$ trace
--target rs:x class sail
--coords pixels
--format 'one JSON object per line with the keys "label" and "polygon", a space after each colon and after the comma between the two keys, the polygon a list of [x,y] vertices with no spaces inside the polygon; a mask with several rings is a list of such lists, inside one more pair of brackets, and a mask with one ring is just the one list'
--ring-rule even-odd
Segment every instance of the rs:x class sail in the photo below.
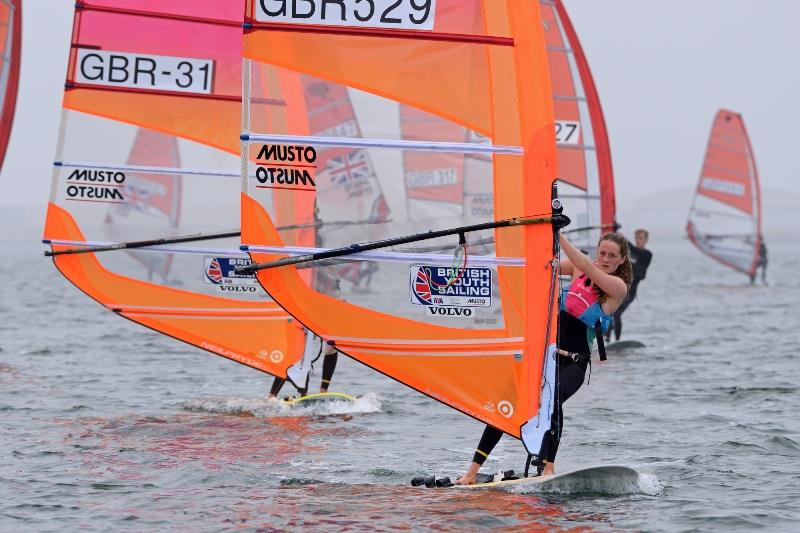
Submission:
{"label": "rs:x class sail", "polygon": [[[303,346],[303,328],[264,294],[253,277],[235,276],[234,269],[250,261],[238,248],[238,204],[235,189],[239,170],[239,119],[241,111],[241,27],[244,2],[168,2],[149,0],[88,0],[76,4],[58,147],[43,239],[51,246],[55,266],[78,288],[105,307],[141,325],[260,370],[285,377],[287,367],[301,357]],[[289,104],[278,79],[268,79],[257,70],[253,79],[269,88],[269,98],[252,102],[254,122],[262,124],[285,121]],[[311,209],[287,213],[286,220],[304,228],[284,237],[296,246],[314,244]]]}
{"label": "rs:x class sail", "polygon": [[[302,265],[257,270],[258,281],[282,307],[315,333],[351,357],[466,414],[522,439],[529,451],[537,455],[552,412],[555,367],[557,222],[551,203],[556,161],[552,92],[539,5],[529,1],[400,0],[374,3],[374,11],[349,3],[322,10],[319,2],[308,2],[316,10],[307,17],[295,16],[279,2],[250,2],[246,9],[242,129],[242,241],[254,262],[265,263],[295,256],[313,256]],[[360,129],[348,127],[349,114],[343,114],[325,135],[314,134],[302,117],[262,129],[252,122],[252,102],[265,95],[248,74],[264,64],[286,79],[297,73],[323,81],[330,90],[350,98]],[[316,162],[305,167],[316,186],[286,183],[283,188],[267,187],[253,177],[253,162],[266,144],[311,147],[318,154],[357,149],[368,159],[385,196],[389,216],[382,221],[360,219],[375,195],[361,194],[357,181],[370,179],[368,173],[328,173]],[[412,185],[426,185],[426,176],[404,174],[404,165],[429,164],[404,155],[427,153],[445,154],[451,164],[463,155],[479,155],[486,164],[476,165],[469,174],[487,209],[438,208],[419,210],[424,195]],[[310,201],[317,197],[322,228],[337,214],[355,222],[328,233],[323,245],[312,248],[290,246],[276,229],[282,222],[281,207]],[[314,259],[356,243],[376,247],[370,254],[335,253],[336,260],[357,263],[368,260],[377,264],[371,291],[357,290],[354,283],[342,282],[337,293],[325,290],[311,280],[332,265]],[[404,105],[434,122],[426,131],[401,127]],[[322,210],[323,191],[338,191],[338,208]],[[301,163],[269,160],[255,163],[298,168]],[[479,253],[470,253],[469,241],[483,243]],[[442,173],[433,179],[441,186],[449,177]],[[360,160],[350,159],[339,164],[359,164]]]}
{"label": "rs:x class sail", "polygon": [[761,224],[761,191],[753,151],[741,115],[730,110],[720,109],[714,119],[701,174],[695,192],[689,214],[686,229],[690,241],[701,251],[715,260],[735,270],[753,277],[758,263],[762,239]]}

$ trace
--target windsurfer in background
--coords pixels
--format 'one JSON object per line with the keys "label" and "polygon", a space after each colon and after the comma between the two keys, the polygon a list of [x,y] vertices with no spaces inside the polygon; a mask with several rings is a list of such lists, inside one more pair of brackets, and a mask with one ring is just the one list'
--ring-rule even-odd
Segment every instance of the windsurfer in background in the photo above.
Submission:
{"label": "windsurfer in background", "polygon": [[762,284],[767,285],[766,279],[767,259],[767,250],[763,236],[760,236],[760,244],[758,257],[758,261],[754,270],[750,277],[751,284],[754,284],[758,269],[758,268],[762,268]]}
{"label": "windsurfer in background", "polygon": [[[323,343],[323,362],[321,382],[319,392],[326,393],[330,385],[338,360],[338,351],[327,343]],[[268,398],[272,399],[276,398],[287,379],[280,378],[276,376],[273,381]],[[307,389],[298,389],[299,396],[304,396],[308,393]],[[313,335],[307,331],[306,335]]]}
{"label": "windsurfer in background", "polygon": [[[619,308],[626,295],[633,276],[627,240],[619,233],[609,233],[600,238],[594,262],[570,243],[564,234],[560,235],[561,246],[567,257],[559,263],[560,275],[572,275],[572,282],[569,287],[562,289],[559,317],[559,341],[555,391],[556,403],[551,419],[551,430],[545,434],[539,458],[542,476],[554,474],[554,463],[562,431],[562,404],[582,386],[589,361],[597,323],[604,329],[610,326],[613,313]],[[487,425],[467,471],[456,483],[461,484],[472,484],[476,482],[478,470],[503,435],[500,430]]]}
{"label": "windsurfer in background", "polygon": [[[338,298],[341,291],[340,281],[336,271],[330,265],[314,268],[314,286],[317,291]],[[319,392],[324,394],[328,391],[338,360],[338,350],[324,342],[322,344],[323,363],[321,381]],[[315,246],[320,249],[324,244],[322,233],[323,222],[319,216],[320,210],[315,201],[313,212],[313,217],[315,230]],[[286,380],[275,376],[268,399],[276,398]],[[301,397],[307,395],[307,389],[297,389]],[[309,330],[305,335],[314,335]]]}
{"label": "windsurfer in background", "polygon": [[[622,322],[621,317],[624,312],[636,297],[639,283],[644,280],[653,255],[651,251],[646,248],[649,238],[649,232],[641,228],[636,230],[634,234],[635,240],[635,245],[628,240],[628,246],[630,254],[630,259],[633,266],[633,279],[625,299],[613,315],[613,329],[616,341],[620,339],[622,330]],[[606,340],[610,340],[611,330],[606,335]]]}

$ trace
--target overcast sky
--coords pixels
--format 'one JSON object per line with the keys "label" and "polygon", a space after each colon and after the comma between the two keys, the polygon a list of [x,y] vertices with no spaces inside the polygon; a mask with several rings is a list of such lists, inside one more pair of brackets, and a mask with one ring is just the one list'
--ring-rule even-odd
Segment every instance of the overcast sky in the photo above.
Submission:
{"label": "overcast sky", "polygon": [[[718,108],[725,107],[742,113],[753,144],[764,187],[800,192],[800,145],[800,68],[800,1],[794,0],[590,0],[565,0],[593,71],[608,124],[617,186],[618,203],[623,209],[642,196],[655,191],[695,186],[712,120]],[[30,0],[24,3],[23,60],[17,111],[9,149],[0,179],[4,184],[0,204],[45,204],[49,190],[50,173],[55,147],[74,1]]]}

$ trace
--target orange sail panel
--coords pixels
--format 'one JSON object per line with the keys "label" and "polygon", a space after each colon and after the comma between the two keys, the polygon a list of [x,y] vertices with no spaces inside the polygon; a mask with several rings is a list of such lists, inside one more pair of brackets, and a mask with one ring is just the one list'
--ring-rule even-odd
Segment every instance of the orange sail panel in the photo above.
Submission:
{"label": "orange sail panel", "polygon": [[761,241],[761,197],[759,179],[753,152],[741,115],[732,111],[721,109],[714,120],[699,181],[694,196],[687,224],[687,233],[690,239],[700,250],[716,260],[736,270],[753,276],[756,268]]}
{"label": "orange sail panel", "polygon": [[[433,398],[519,438],[536,454],[542,438],[522,428],[550,428],[537,417],[552,412],[553,372],[544,370],[555,345],[555,312],[554,229],[548,217],[536,223],[497,227],[499,220],[552,216],[552,185],[557,175],[552,95],[539,6],[528,1],[403,0],[399,2],[376,2],[374,12],[349,2],[295,18],[291,10],[249,1],[244,34],[245,69],[243,128],[242,242],[255,262],[319,253],[359,243],[484,223],[480,231],[400,245],[298,265],[258,270],[258,281],[280,305],[311,330],[349,356]],[[286,76],[298,73],[318,81],[306,86],[310,128],[305,134],[299,122],[260,130],[251,122],[252,102],[265,97],[247,72],[265,65]],[[325,233],[324,241],[313,247],[288,246],[278,231],[280,204],[315,199],[317,224]],[[319,273],[369,262],[372,284],[341,277],[327,287],[303,276],[308,269]],[[330,99],[322,106],[310,102],[318,93]],[[467,208],[467,198],[480,200],[475,209]],[[325,125],[317,124],[326,108]]]}
{"label": "orange sail panel", "polygon": [[22,23],[22,0],[5,0],[0,3],[0,125],[0,167],[2,167],[12,127],[15,111],[20,68]]}
{"label": "orange sail panel", "polygon": [[574,230],[586,228],[572,239],[582,246],[594,247],[601,234],[612,230],[616,217],[615,192],[609,142],[601,105],[588,63],[576,33],[561,0],[540,0],[552,81],[558,152],[559,180],[566,186],[560,188],[560,196],[564,203],[566,212],[573,220]]}
{"label": "orange sail panel", "polygon": [[[254,276],[235,276],[234,269],[250,261],[238,248],[239,127],[241,112],[241,25],[244,2],[137,1],[91,0],[76,5],[60,133],[44,236],[53,252],[76,251],[123,243],[191,236],[186,242],[91,253],[73,253],[53,256],[56,267],[78,288],[110,310],[144,326],[257,369],[285,378],[286,368],[302,356],[303,328],[261,290]],[[282,89],[299,92],[299,81],[295,87],[257,71],[254,78],[270,88],[270,98],[254,103],[254,123],[286,122],[293,96]],[[312,212],[308,206],[305,213],[287,207],[285,221],[295,223]],[[291,244],[313,244],[313,234],[290,237]]]}

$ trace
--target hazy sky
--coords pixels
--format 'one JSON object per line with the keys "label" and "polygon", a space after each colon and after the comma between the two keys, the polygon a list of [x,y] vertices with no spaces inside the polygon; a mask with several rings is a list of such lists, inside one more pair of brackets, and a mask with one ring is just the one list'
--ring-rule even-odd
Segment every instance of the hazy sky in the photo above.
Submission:
{"label": "hazy sky", "polygon": [[[697,179],[712,119],[718,108],[727,107],[743,114],[756,155],[764,187],[800,192],[800,146],[794,143],[800,138],[800,36],[800,1],[796,0],[600,0],[565,0],[593,71],[608,124],[620,207],[625,208],[637,198],[653,191],[693,186]],[[0,180],[4,183],[0,204],[45,204],[49,191],[51,165],[54,155],[74,1],[29,0],[24,3],[23,65],[14,129]]]}

